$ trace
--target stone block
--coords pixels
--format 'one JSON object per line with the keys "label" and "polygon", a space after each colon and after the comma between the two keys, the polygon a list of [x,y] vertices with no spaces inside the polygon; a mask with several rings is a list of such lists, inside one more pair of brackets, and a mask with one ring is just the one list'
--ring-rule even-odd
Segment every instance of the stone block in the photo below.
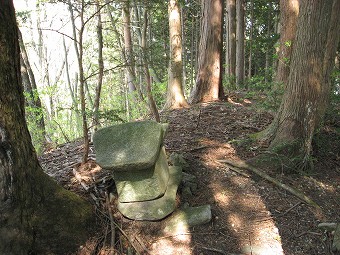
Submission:
{"label": "stone block", "polygon": [[96,152],[96,161],[102,168],[117,171],[143,170],[152,167],[155,163],[158,157],[161,145],[163,141],[167,127],[167,124],[162,124],[152,121],[143,121],[139,122],[131,122],[108,127],[98,130],[94,135],[93,140]]}
{"label": "stone block", "polygon": [[164,146],[160,152],[157,160],[155,165],[149,168],[142,170],[118,171],[113,171],[114,180],[117,188],[118,198],[120,203],[144,201],[152,200],[163,196],[167,188],[168,183],[169,179],[169,169],[168,165],[165,151]]}
{"label": "stone block", "polygon": [[118,210],[126,217],[130,219],[137,220],[143,220],[154,221],[159,220],[164,218],[175,210],[176,206],[176,195],[178,187],[181,181],[182,173],[182,168],[174,166],[169,166],[169,180],[167,188],[165,193],[163,196],[153,200],[137,202],[123,203],[118,201]]}

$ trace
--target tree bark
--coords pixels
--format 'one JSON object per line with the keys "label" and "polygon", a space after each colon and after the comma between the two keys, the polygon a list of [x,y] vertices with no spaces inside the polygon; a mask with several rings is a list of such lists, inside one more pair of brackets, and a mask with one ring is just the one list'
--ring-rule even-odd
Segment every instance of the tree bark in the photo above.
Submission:
{"label": "tree bark", "polygon": [[81,3],[81,9],[79,14],[80,18],[80,27],[78,37],[78,41],[79,57],[78,61],[79,75],[79,88],[81,107],[82,124],[83,128],[84,149],[82,161],[84,163],[88,162],[89,146],[89,141],[88,126],[86,112],[85,90],[85,81],[83,65],[83,35],[85,26],[84,17],[84,0],[82,0]]}
{"label": "tree bark", "polygon": [[278,83],[286,84],[288,80],[290,68],[290,61],[291,53],[293,48],[294,40],[296,32],[296,28],[299,11],[299,0],[280,0],[280,32],[279,49],[277,53],[278,57],[278,63],[277,70],[275,78],[275,82]]}
{"label": "tree bark", "polygon": [[328,1],[312,1],[302,0],[300,10],[297,26],[297,30],[292,53],[289,78],[281,106],[281,110],[277,115],[274,121],[275,125],[271,128],[273,137],[270,146],[271,149],[283,154],[288,155],[296,161],[301,166],[302,170],[311,167],[310,153],[312,148],[311,144],[314,133],[316,129],[320,124],[328,104],[328,97],[330,93],[330,75],[334,62],[336,48],[339,42],[340,18],[338,11],[340,8],[340,0]]}
{"label": "tree bark", "polygon": [[181,15],[180,8],[178,0],[170,0],[168,5],[169,21],[170,48],[169,78],[168,83],[167,96],[167,100],[164,109],[173,109],[177,108],[188,107],[188,105],[183,92],[183,80],[182,47],[182,36]]}
{"label": "tree bark", "polygon": [[158,110],[156,104],[152,95],[151,86],[151,78],[149,70],[148,60],[146,56],[147,38],[146,38],[148,22],[148,16],[147,11],[148,10],[144,9],[144,15],[143,13],[144,19],[144,23],[142,36],[142,40],[141,49],[142,47],[143,60],[145,76],[147,94],[149,105],[149,107],[154,117],[157,122],[160,122],[160,118]]}
{"label": "tree bark", "polygon": [[239,89],[243,86],[244,80],[244,30],[245,32],[244,23],[244,0],[237,0],[236,3],[236,17],[237,21],[236,34],[236,84],[238,89]]}
{"label": "tree bark", "polygon": [[23,77],[25,77],[24,87],[26,92],[31,96],[28,100],[30,103],[29,105],[35,109],[34,113],[34,121],[36,122],[36,126],[40,129],[41,136],[38,140],[43,143],[46,141],[46,132],[44,119],[43,114],[42,104],[38,92],[34,74],[30,65],[27,52],[24,44],[20,30],[18,30],[18,36],[21,53],[21,70]]}
{"label": "tree bark", "polygon": [[235,80],[234,80],[236,76],[236,0],[227,0],[228,15],[229,27],[229,36],[228,34],[229,40],[229,44],[228,42],[229,48],[229,64],[228,62],[229,70],[229,75],[231,79],[232,85],[234,87]]}
{"label": "tree bark", "polygon": [[223,96],[222,77],[221,78],[222,68],[221,62],[222,50],[222,40],[223,18],[223,4],[222,0],[212,0],[206,1],[202,0],[203,18],[201,26],[201,32],[199,50],[198,71],[196,85],[190,96],[190,103],[194,104],[195,103],[213,101],[217,100]]}
{"label": "tree bark", "polygon": [[93,223],[93,213],[90,205],[74,194],[60,187],[42,171],[32,144],[25,120],[24,100],[21,82],[18,34],[13,4],[11,0],[2,0],[0,4],[0,114],[0,237],[0,254],[64,254],[75,251],[79,246],[85,242],[89,235],[88,230],[89,225]]}
{"label": "tree bark", "polygon": [[97,28],[98,48],[98,65],[99,69],[98,76],[98,80],[96,88],[96,93],[93,108],[93,114],[94,114],[93,118],[93,122],[94,130],[96,130],[100,124],[99,121],[99,109],[101,92],[103,80],[104,71],[103,52],[103,42],[102,25],[101,12],[99,2],[100,1],[96,0],[97,23]]}
{"label": "tree bark", "polygon": [[252,56],[253,50],[252,52],[253,38],[253,29],[254,23],[253,25],[254,19],[254,0],[251,0],[250,5],[250,28],[249,43],[249,49],[248,66],[248,77],[246,78],[251,79],[252,77]]}
{"label": "tree bark", "polygon": [[125,0],[124,3],[122,13],[123,22],[124,40],[125,53],[126,61],[126,78],[127,86],[129,90],[129,92],[133,92],[136,91],[135,80],[135,63],[133,53],[132,43],[131,32],[130,11],[130,9],[129,0]]}

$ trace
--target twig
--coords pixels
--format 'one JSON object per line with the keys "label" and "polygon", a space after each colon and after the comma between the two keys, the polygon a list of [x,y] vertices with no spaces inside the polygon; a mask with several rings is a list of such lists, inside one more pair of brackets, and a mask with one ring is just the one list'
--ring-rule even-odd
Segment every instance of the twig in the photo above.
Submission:
{"label": "twig", "polygon": [[84,189],[85,191],[89,191],[90,187],[83,181],[81,175],[77,172],[76,168],[73,168],[73,173],[75,177]]}
{"label": "twig", "polygon": [[278,216],[278,217],[282,217],[283,216],[289,212],[302,203],[300,200],[299,202],[294,205],[287,210],[283,213],[279,215]]}
{"label": "twig", "polygon": [[318,209],[321,209],[319,205],[300,191],[293,188],[288,185],[282,183],[276,179],[270,176],[265,173],[241,160],[236,161],[226,160],[220,160],[218,161],[238,168],[239,168],[248,170],[253,172],[265,179],[273,183],[279,187],[289,192],[308,204]]}
{"label": "twig", "polygon": [[153,239],[153,243],[154,242],[164,239],[171,238],[184,235],[216,235],[222,234],[223,235],[222,233],[218,233],[218,234],[217,233],[205,232],[187,232],[185,233],[179,233],[179,234],[163,236],[155,239]]}
{"label": "twig", "polygon": [[197,129],[200,123],[201,113],[201,109],[199,109],[199,112],[197,122],[195,129]]}
{"label": "twig", "polygon": [[[247,178],[251,177],[247,174],[241,171],[237,168],[232,166],[233,165],[228,165],[229,170],[233,171]],[[219,163],[221,163],[221,161],[219,160],[216,161]]]}
{"label": "twig", "polygon": [[111,245],[110,250],[114,255],[115,245],[115,228],[114,219],[113,219],[111,206],[110,205],[109,196],[107,193],[106,200],[106,204],[109,216],[110,221],[111,237]]}
{"label": "twig", "polygon": [[323,234],[320,233],[308,231],[304,231],[306,232],[302,232],[301,234],[297,235],[294,236],[296,237],[300,237],[306,234],[309,234],[321,236]]}
{"label": "twig", "polygon": [[[77,172],[75,166],[73,169],[73,173],[78,182],[79,182],[84,189],[85,191],[89,192],[90,188],[82,179],[81,175]],[[96,204],[97,205],[99,206],[99,200],[91,191],[89,194]]]}

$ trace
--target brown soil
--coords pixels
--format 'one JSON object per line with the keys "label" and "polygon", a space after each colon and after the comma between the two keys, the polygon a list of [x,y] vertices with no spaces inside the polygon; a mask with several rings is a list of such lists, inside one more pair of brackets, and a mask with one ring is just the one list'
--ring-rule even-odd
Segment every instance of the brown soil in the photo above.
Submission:
{"label": "brown soil", "polygon": [[[175,110],[162,114],[162,121],[170,123],[169,131],[165,140],[165,147],[169,155],[173,152],[182,154],[188,165],[183,170],[197,177],[198,188],[193,195],[183,195],[179,188],[178,199],[179,207],[185,203],[191,206],[211,204],[213,218],[210,223],[195,227],[184,233],[173,235],[163,233],[164,222],[142,222],[132,221],[122,217],[115,207],[114,202],[108,206],[108,194],[114,191],[114,184],[109,171],[105,171],[95,164],[95,153],[92,146],[88,164],[79,167],[82,151],[81,141],[63,145],[42,155],[40,161],[46,172],[67,189],[72,190],[94,203],[102,230],[76,254],[112,254],[135,254],[128,252],[137,250],[142,254],[255,254],[259,255],[280,254],[292,255],[335,254],[331,250],[332,235],[321,231],[317,226],[320,222],[340,222],[340,175],[340,135],[335,126],[340,123],[326,124],[317,136],[314,146],[315,170],[310,176],[304,176],[279,170],[260,169],[273,177],[303,192],[321,206],[321,212],[305,204],[294,196],[251,172],[243,171],[244,175],[234,171],[226,165],[217,161],[223,159],[246,160],[259,154],[265,149],[262,145],[252,142],[247,138],[249,134],[263,130],[272,121],[272,114],[257,111],[249,107],[231,102],[216,102],[216,103],[196,105],[188,109]],[[108,211],[114,216],[110,218]]]}

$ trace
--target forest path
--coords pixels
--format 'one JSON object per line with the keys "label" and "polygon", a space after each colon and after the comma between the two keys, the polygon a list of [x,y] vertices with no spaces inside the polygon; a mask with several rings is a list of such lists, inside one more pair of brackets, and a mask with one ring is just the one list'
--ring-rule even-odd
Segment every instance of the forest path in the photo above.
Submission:
{"label": "forest path", "polygon": [[[261,169],[272,176],[287,184],[299,189],[322,206],[323,212],[319,213],[293,196],[257,176],[247,173],[248,177],[235,172],[217,161],[221,159],[248,159],[255,156],[263,150],[263,145],[254,143],[246,139],[249,134],[263,130],[273,120],[269,113],[255,111],[254,109],[240,103],[216,102],[196,105],[188,109],[180,109],[162,113],[162,121],[169,123],[169,129],[165,141],[165,147],[169,155],[173,152],[181,154],[188,164],[183,171],[197,177],[197,189],[192,195],[186,194],[180,189],[178,200],[179,205],[186,203],[192,206],[211,204],[213,218],[210,223],[196,227],[185,233],[168,236],[162,233],[163,222],[137,222],[123,218],[113,204],[111,208],[115,221],[129,237],[134,246],[144,254],[256,254],[260,255],[271,254],[279,255],[320,254],[332,254],[330,250],[330,237],[317,229],[317,223],[324,221],[340,222],[340,199],[339,192],[340,186],[338,158],[340,154],[338,143],[340,139],[338,133],[329,129],[324,131],[324,139],[328,141],[328,151],[319,148],[318,154],[314,155],[318,160],[315,166],[315,172],[312,176],[288,175],[283,172],[275,172],[268,169]],[[42,155],[40,161],[46,172],[66,188],[72,190],[88,198],[91,192],[98,204],[104,205],[106,190],[112,188],[112,180],[109,171],[102,170],[95,163],[95,153],[92,146],[90,156],[91,160],[87,165],[77,168],[78,180],[74,177],[73,168],[81,160],[82,145],[79,141],[63,145]],[[127,241],[117,238],[119,250],[126,251]],[[79,183],[79,179],[90,188],[87,193]],[[100,254],[108,254],[108,246],[103,246]],[[88,254],[84,250],[78,254]]]}

